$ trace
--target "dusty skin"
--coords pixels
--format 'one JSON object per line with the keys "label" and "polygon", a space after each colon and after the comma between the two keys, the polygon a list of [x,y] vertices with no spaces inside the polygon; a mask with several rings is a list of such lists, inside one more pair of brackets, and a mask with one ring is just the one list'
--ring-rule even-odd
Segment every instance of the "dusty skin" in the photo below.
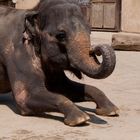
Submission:
{"label": "dusty skin", "polygon": [[[113,140],[140,140],[140,52],[116,52],[117,60],[117,64],[114,73],[109,77],[103,80],[96,80],[88,78],[84,76],[83,80],[80,82],[93,85],[103,91],[111,100],[113,102],[120,108],[120,117],[103,117],[95,115],[92,111],[96,108],[94,103],[78,103],[77,105],[79,106],[90,115],[91,119],[85,126],[71,127],[64,125],[63,120],[63,115],[56,113],[48,113],[44,115],[37,117],[23,117],[17,114],[16,108],[12,98],[10,94],[0,96],[0,140]],[[74,76],[67,72],[67,75],[74,80],[78,80]]]}

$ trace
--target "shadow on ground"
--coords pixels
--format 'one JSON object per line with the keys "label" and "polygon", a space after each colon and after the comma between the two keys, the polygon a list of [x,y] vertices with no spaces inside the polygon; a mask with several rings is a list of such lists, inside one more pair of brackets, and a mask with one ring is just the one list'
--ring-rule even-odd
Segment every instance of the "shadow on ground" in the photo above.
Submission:
{"label": "shadow on ground", "polygon": [[[5,105],[9,107],[15,114],[19,115],[19,112],[17,108],[16,103],[11,93],[6,93],[8,94],[1,94],[0,97],[0,105]],[[88,112],[88,114],[90,117],[90,122],[96,124],[107,124],[107,121],[106,121],[102,119],[97,116],[94,115],[94,111],[95,109],[88,108],[84,107],[78,105],[78,107],[82,110],[86,112]],[[64,120],[65,119],[61,116],[56,116],[52,114],[44,113],[40,113],[42,114],[37,114],[36,117],[44,118],[48,119],[52,119],[54,120],[63,122]],[[85,124],[78,126],[80,127],[90,125],[87,123]]]}

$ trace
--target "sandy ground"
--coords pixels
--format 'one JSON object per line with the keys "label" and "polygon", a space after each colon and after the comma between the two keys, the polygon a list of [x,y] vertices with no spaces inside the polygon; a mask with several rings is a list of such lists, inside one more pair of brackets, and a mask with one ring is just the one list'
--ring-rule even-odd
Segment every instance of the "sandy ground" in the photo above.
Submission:
{"label": "sandy ground", "polygon": [[[120,117],[104,117],[95,115],[92,111],[95,107],[95,103],[79,103],[78,105],[88,109],[83,109],[90,115],[91,119],[87,125],[78,127],[70,127],[63,124],[63,115],[56,113],[47,113],[47,115],[38,117],[23,117],[17,114],[16,113],[16,109],[12,99],[10,95],[0,95],[0,140],[113,140],[140,140],[140,52],[120,52],[116,51],[117,60],[117,64],[114,73],[109,77],[103,80],[97,80],[91,79],[85,76],[83,80],[80,82],[96,86],[98,88],[104,92],[111,100],[113,102],[119,107],[120,111]],[[74,76],[68,73],[66,74],[72,79],[78,81]]]}

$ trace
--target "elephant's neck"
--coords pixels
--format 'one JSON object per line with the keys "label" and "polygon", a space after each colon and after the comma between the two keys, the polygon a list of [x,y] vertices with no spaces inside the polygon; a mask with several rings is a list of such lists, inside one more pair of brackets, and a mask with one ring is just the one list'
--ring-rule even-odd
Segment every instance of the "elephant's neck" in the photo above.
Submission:
{"label": "elephant's neck", "polygon": [[54,88],[54,84],[56,88],[60,86],[58,85],[62,85],[66,79],[65,73],[62,71],[49,71],[49,70],[45,72],[46,78],[46,85],[47,89],[51,90],[55,90]]}

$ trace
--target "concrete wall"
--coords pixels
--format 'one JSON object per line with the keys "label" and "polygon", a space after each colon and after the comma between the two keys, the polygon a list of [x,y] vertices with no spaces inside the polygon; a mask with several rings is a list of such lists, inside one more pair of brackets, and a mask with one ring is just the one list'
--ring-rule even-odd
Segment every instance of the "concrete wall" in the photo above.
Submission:
{"label": "concrete wall", "polygon": [[140,0],[122,0],[122,11],[121,16],[122,14],[121,21],[121,27],[122,31],[129,32],[131,32],[140,33]]}
{"label": "concrete wall", "polygon": [[16,0],[16,8],[19,9],[30,9],[37,5],[37,3],[41,0]]}

